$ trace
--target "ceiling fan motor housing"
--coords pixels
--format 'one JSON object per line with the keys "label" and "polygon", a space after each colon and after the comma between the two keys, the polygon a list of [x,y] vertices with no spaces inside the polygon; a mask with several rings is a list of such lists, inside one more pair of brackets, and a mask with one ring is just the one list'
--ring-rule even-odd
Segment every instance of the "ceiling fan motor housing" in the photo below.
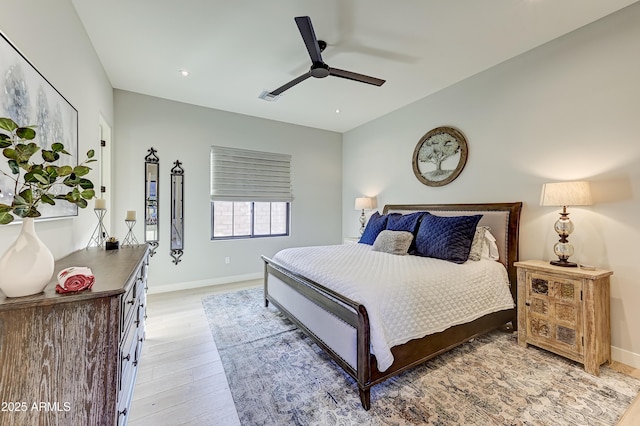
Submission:
{"label": "ceiling fan motor housing", "polygon": [[329,66],[324,63],[315,63],[311,66],[310,71],[312,76],[316,78],[322,78],[326,77],[330,74],[330,70]]}

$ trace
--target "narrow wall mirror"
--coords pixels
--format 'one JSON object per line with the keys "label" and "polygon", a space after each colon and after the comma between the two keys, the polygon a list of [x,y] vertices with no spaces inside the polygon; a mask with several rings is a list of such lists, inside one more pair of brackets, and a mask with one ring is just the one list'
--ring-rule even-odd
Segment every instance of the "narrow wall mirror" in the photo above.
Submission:
{"label": "narrow wall mirror", "polygon": [[145,158],[145,240],[150,246],[150,256],[154,256],[159,243],[158,211],[159,171],[159,159],[156,154],[158,152],[152,147],[148,150],[148,154]]}
{"label": "narrow wall mirror", "polygon": [[184,171],[179,160],[175,160],[174,166],[171,170],[171,255],[173,258],[173,263],[177,265],[181,261],[181,257],[183,253],[184,243],[183,239],[184,229],[184,218],[183,214],[184,202],[183,196],[184,192]]}

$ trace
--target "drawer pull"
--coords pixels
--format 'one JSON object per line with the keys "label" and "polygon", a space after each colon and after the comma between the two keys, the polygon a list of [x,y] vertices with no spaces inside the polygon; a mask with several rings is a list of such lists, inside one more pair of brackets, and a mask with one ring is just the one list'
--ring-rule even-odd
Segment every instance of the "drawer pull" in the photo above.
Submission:
{"label": "drawer pull", "polygon": [[121,358],[124,360],[129,361],[130,359],[130,354],[126,355],[128,356]]}
{"label": "drawer pull", "polygon": [[135,300],[130,300],[125,303],[133,305],[135,302]]}
{"label": "drawer pull", "polygon": [[127,410],[126,408],[123,410],[118,412],[119,417],[121,415],[122,415],[126,416],[127,414]]}
{"label": "drawer pull", "polygon": [[527,306],[531,306],[530,302],[525,302],[526,307]]}

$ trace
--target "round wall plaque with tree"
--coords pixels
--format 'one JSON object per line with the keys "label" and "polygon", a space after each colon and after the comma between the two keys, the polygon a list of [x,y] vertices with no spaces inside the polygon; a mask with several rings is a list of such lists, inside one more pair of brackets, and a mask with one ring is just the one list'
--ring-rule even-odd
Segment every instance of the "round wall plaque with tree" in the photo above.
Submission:
{"label": "round wall plaque with tree", "polygon": [[465,136],[457,129],[450,127],[439,127],[431,130],[420,139],[414,151],[412,163],[414,173],[418,179],[424,184],[430,186],[443,186],[451,182],[456,179],[463,169],[466,163],[468,152],[467,142]]}

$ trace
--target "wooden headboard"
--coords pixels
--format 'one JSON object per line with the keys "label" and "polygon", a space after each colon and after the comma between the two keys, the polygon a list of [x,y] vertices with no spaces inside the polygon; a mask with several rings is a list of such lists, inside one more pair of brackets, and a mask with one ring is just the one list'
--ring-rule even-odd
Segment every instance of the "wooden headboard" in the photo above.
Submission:
{"label": "wooden headboard", "polygon": [[495,236],[500,256],[499,261],[505,265],[511,285],[511,291],[515,301],[517,297],[517,273],[514,264],[519,258],[519,225],[522,202],[507,203],[449,204],[419,204],[397,205],[385,205],[383,214],[394,213],[408,214],[413,212],[424,211],[441,216],[453,216],[483,214],[479,224],[489,226],[492,234]]}

